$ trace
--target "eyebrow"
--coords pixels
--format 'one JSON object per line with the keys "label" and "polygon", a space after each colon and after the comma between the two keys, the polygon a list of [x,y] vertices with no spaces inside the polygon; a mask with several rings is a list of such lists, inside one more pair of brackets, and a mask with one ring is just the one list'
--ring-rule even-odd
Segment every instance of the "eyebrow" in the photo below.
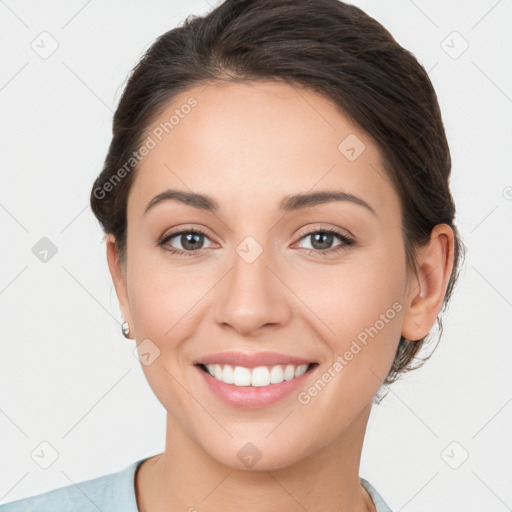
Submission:
{"label": "eyebrow", "polygon": [[[376,212],[371,205],[362,199],[352,194],[343,191],[327,190],[286,196],[279,202],[279,209],[284,212],[289,212],[332,202],[339,201],[347,201],[365,208],[376,216]],[[144,215],[158,204],[165,201],[173,200],[195,208],[211,212],[217,212],[220,208],[217,202],[212,198],[203,194],[174,189],[168,189],[152,198],[144,210]]]}

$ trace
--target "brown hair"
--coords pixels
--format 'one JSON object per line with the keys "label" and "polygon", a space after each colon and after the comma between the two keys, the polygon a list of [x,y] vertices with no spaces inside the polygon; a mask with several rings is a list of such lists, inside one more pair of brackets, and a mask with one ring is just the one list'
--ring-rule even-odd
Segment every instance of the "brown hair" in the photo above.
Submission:
{"label": "brown hair", "polygon": [[[92,210],[105,232],[114,234],[121,261],[125,261],[127,223],[126,218],[127,198],[137,167],[132,155],[140,146],[145,132],[156,115],[174,96],[192,86],[224,80],[242,82],[279,80],[294,86],[304,87],[331,100],[375,141],[379,148],[384,167],[401,200],[403,233],[408,268],[416,269],[414,248],[427,243],[435,224],[446,223],[453,229],[455,237],[454,264],[440,314],[445,310],[459,272],[459,264],[464,247],[454,223],[455,208],[449,187],[451,159],[437,98],[428,74],[409,51],[400,46],[384,27],[357,7],[335,0],[227,0],[203,17],[189,16],[184,23],[160,36],[145,53],[130,75],[113,119],[113,135],[103,167],[93,186],[90,199]],[[390,384],[406,371],[420,367],[425,359],[413,366],[412,361],[425,340],[411,341],[401,337],[394,361],[384,384]],[[442,335],[442,322],[438,314],[437,323]],[[125,165],[132,161],[133,172]]]}

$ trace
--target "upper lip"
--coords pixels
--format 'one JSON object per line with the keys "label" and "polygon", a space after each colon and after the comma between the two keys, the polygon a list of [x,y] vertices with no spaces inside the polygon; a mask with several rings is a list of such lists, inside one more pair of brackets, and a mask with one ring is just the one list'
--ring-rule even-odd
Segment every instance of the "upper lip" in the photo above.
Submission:
{"label": "upper lip", "polygon": [[308,360],[294,356],[272,352],[245,353],[232,351],[233,352],[222,352],[208,355],[197,359],[193,364],[228,364],[234,366],[243,366],[249,368],[261,366],[288,365],[286,364],[297,365],[314,363],[314,361]]}

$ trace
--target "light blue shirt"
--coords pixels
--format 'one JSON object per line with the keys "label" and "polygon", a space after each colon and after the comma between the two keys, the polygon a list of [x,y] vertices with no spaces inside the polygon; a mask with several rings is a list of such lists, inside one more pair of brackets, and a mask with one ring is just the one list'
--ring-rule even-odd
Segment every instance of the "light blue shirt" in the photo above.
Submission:
{"label": "light blue shirt", "polygon": [[[104,512],[140,512],[137,506],[135,491],[135,472],[137,468],[145,459],[140,459],[121,471],[56,489],[45,493],[0,505],[0,512],[96,512],[100,510]],[[375,504],[377,512],[391,512],[391,510],[370,483],[364,479],[360,478],[361,483],[368,492]]]}

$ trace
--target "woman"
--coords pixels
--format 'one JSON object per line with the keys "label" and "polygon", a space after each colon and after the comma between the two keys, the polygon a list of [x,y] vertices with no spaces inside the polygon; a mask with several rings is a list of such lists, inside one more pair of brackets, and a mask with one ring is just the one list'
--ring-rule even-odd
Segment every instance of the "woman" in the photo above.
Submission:
{"label": "woman", "polygon": [[124,319],[122,333],[136,342],[143,370],[152,389],[168,413],[165,452],[136,462],[119,472],[4,505],[0,510],[117,510],[121,511],[320,510],[389,511],[389,507],[374,487],[358,474],[361,452],[370,411],[381,390],[407,371],[453,291],[463,247],[454,223],[455,209],[449,186],[450,156],[436,95],[425,70],[381,25],[358,8],[335,0],[227,0],[203,18],[193,18],[158,38],[132,72],[114,116],[113,136],[103,168],[91,191],[91,208],[105,231],[107,258]]}

